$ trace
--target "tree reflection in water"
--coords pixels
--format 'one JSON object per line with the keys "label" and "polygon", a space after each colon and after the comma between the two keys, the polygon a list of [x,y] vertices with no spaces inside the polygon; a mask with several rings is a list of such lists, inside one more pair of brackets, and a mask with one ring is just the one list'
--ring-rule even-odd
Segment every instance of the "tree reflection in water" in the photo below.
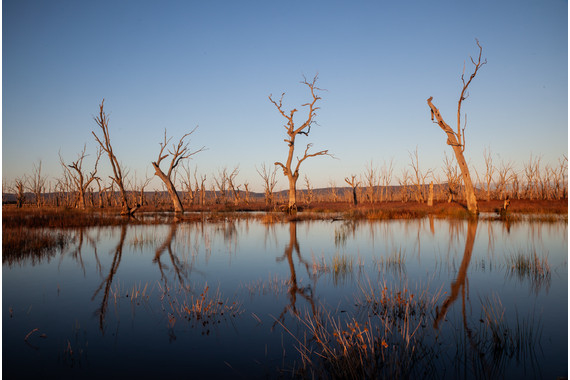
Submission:
{"label": "tree reflection in water", "polygon": [[104,325],[105,315],[108,307],[109,295],[114,276],[117,272],[121,260],[127,229],[127,224],[121,225],[120,239],[116,247],[112,263],[108,274],[93,295],[91,300],[93,301],[100,291],[104,288],[103,297],[100,307],[95,312],[99,320],[99,327],[103,335],[104,333]]}
{"label": "tree reflection in water", "polygon": [[462,260],[456,279],[451,284],[451,293],[443,302],[440,308],[436,308],[436,317],[433,325],[435,329],[438,329],[441,322],[445,317],[450,306],[457,300],[460,290],[462,297],[462,309],[464,322],[466,321],[465,308],[466,284],[468,287],[467,270],[471,261],[478,223],[478,218],[470,218],[468,222],[467,236],[465,246],[465,248]]}
{"label": "tree reflection in water", "polygon": [[313,315],[316,315],[316,310],[313,289],[310,285],[303,287],[298,286],[296,270],[293,261],[293,252],[296,252],[300,263],[304,265],[310,278],[314,280],[313,282],[316,286],[316,279],[311,275],[310,268],[310,264],[301,255],[299,244],[297,238],[297,222],[289,222],[289,242],[285,248],[284,254],[280,257],[276,258],[277,263],[286,259],[288,263],[291,275],[290,274],[288,297],[290,302],[284,309],[274,324],[273,327],[278,323],[284,323],[285,315],[290,310],[295,316],[299,315],[296,304],[298,295],[305,299],[310,304]]}

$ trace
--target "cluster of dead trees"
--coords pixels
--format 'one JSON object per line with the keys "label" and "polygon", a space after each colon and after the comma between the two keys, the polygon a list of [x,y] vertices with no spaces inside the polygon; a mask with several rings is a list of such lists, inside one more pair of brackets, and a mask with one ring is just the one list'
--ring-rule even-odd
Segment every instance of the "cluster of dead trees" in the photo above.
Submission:
{"label": "cluster of dead trees", "polygon": [[[454,154],[454,160],[445,154],[441,171],[421,168],[418,149],[409,153],[410,164],[395,176],[393,159],[378,169],[371,161],[360,175],[352,174],[343,179],[348,186],[339,187],[332,179],[326,191],[314,189],[308,177],[304,176],[305,189],[297,190],[301,164],[307,159],[322,156],[334,157],[327,150],[311,151],[312,143],[305,144],[300,157],[295,152],[299,138],[308,137],[316,121],[322,89],[317,86],[318,74],[311,81],[304,78],[301,82],[308,90],[309,100],[300,107],[307,112],[299,121],[299,109],[286,110],[283,104],[285,92],[277,99],[269,94],[269,100],[283,118],[287,153],[286,159],[256,169],[263,182],[263,201],[266,207],[273,207],[281,202],[282,193],[276,193],[277,170],[281,169],[288,183],[286,211],[295,212],[299,203],[298,192],[306,205],[316,201],[360,203],[395,201],[409,202],[464,201],[470,213],[478,214],[477,199],[567,199],[567,157],[563,156],[557,165],[542,165],[540,157],[531,157],[522,170],[517,171],[511,161],[495,163],[489,148],[484,150],[485,171],[470,170],[464,155],[466,144],[465,132],[466,122],[462,123],[461,110],[463,102],[468,98],[468,87],[487,61],[482,58],[482,46],[476,40],[479,51],[476,59],[471,57],[473,72],[466,78],[465,67],[461,76],[462,86],[458,102],[455,129],[447,124],[430,96],[427,101],[432,121],[442,129]],[[259,202],[258,196],[250,191],[249,182],[238,182],[239,165],[230,170],[225,167],[212,175],[208,185],[206,174],[199,174],[197,168],[192,169],[188,161],[206,148],[190,149],[189,141],[196,128],[183,135],[176,143],[165,132],[159,146],[157,159],[151,162],[155,174],[161,181],[164,191],[155,191],[152,197],[145,190],[153,178],[148,176],[141,180],[129,176],[129,171],[121,165],[112,147],[109,126],[109,117],[101,101],[98,114],[94,118],[97,128],[92,133],[97,145],[94,163],[89,169],[84,167],[84,160],[88,156],[85,145],[75,161],[67,161],[59,154],[63,175],[51,187],[41,169],[41,161],[35,166],[31,175],[16,179],[13,184],[4,185],[4,193],[16,194],[16,206],[21,207],[31,198],[37,207],[48,205],[82,208],[93,207],[120,207],[122,215],[132,215],[141,206],[150,205],[159,208],[171,206],[175,212],[182,213],[186,207],[199,206],[203,207],[210,204],[236,205]],[[98,167],[104,158],[108,159],[112,174],[107,178],[100,178]],[[474,184],[472,171],[477,179]]]}

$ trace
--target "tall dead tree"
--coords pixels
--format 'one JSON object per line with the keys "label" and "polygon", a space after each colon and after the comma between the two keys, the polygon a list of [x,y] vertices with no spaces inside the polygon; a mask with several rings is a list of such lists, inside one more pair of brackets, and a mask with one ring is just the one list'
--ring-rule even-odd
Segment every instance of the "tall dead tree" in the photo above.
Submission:
{"label": "tall dead tree", "polygon": [[83,162],[86,156],[86,145],[84,145],[83,149],[79,154],[77,160],[71,163],[66,165],[60,153],[60,163],[64,170],[72,180],[78,195],[78,208],[83,209],[87,207],[85,194],[91,183],[97,179],[97,168],[99,160],[102,154],[102,150],[98,149],[93,171],[87,174],[83,169]]}
{"label": "tall dead tree", "polygon": [[128,200],[124,184],[124,180],[126,176],[123,175],[122,169],[116,156],[113,151],[110,141],[110,136],[108,127],[109,117],[104,111],[104,100],[100,103],[99,115],[94,117],[94,120],[101,129],[103,134],[103,141],[92,131],[93,135],[103,151],[107,153],[113,172],[113,176],[109,178],[118,185],[121,195],[121,200],[122,206],[121,215],[133,215],[140,205],[130,206]]}
{"label": "tall dead tree", "polygon": [[[157,161],[152,162],[156,175],[163,181],[166,188],[173,203],[175,213],[183,213],[184,211],[183,207],[171,177],[180,161],[187,159],[205,149],[203,147],[193,152],[188,149],[189,141],[185,142],[185,139],[195,131],[197,127],[190,132],[183,135],[177,144],[172,144],[172,148],[166,153],[164,153],[165,148],[170,142],[172,138],[167,138],[167,133],[165,128],[164,137],[164,141],[160,144],[161,148],[159,152]],[[160,163],[169,156],[171,156],[171,161],[166,174],[160,167]]]}
{"label": "tall dead tree", "polygon": [[328,150],[324,150],[314,153],[308,153],[312,144],[307,144],[302,158],[297,158],[297,163],[295,167],[292,167],[295,147],[295,140],[298,135],[309,135],[311,127],[315,122],[316,112],[319,108],[315,104],[321,99],[315,92],[323,90],[315,86],[319,75],[315,75],[312,82],[308,82],[305,77],[301,83],[306,85],[310,91],[312,99],[311,101],[302,105],[302,107],[308,107],[308,115],[304,122],[299,126],[295,125],[294,117],[297,109],[290,110],[288,114],[284,111],[282,101],[285,93],[282,93],[281,98],[276,102],[270,94],[268,99],[273,103],[280,113],[287,121],[284,127],[286,131],[288,138],[284,139],[289,148],[286,163],[276,162],[274,164],[281,167],[289,182],[289,192],[288,211],[291,212],[295,211],[297,207],[296,194],[296,184],[299,177],[299,168],[302,162],[310,157],[325,155],[329,155]]}
{"label": "tall dead tree", "polygon": [[464,157],[465,145],[465,126],[461,129],[461,109],[462,103],[468,96],[468,87],[478,72],[481,67],[487,63],[486,59],[482,61],[481,58],[482,52],[482,48],[478,40],[475,40],[479,49],[479,53],[477,61],[470,57],[471,61],[475,67],[467,82],[465,80],[465,66],[461,78],[463,87],[459,98],[457,112],[457,131],[453,130],[443,119],[439,111],[432,102],[433,97],[427,98],[427,103],[431,110],[431,120],[440,126],[447,136],[447,144],[452,147],[462,174],[468,211],[473,214],[478,214],[478,207],[473,185],[468,166]]}

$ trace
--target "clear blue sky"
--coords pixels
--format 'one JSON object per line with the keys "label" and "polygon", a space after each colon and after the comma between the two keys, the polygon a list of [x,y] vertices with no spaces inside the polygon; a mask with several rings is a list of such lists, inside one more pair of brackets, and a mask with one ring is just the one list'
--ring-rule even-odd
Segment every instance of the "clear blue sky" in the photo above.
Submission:
{"label": "clear blue sky", "polygon": [[[150,162],[156,159],[165,127],[175,140],[198,125],[190,147],[208,147],[191,162],[210,181],[219,168],[240,166],[239,182],[249,181],[253,191],[261,191],[261,181],[254,167],[286,159],[287,149],[282,118],[267,97],[285,92],[284,104],[287,109],[298,108],[310,98],[306,87],[298,82],[318,73],[322,99],[316,125],[308,137],[300,136],[296,145],[300,156],[306,143],[314,143],[314,150],[329,149],[338,159],[319,157],[307,160],[301,167],[301,179],[306,173],[318,188],[333,181],[342,186],[347,175],[362,173],[370,160],[377,166],[394,159],[394,181],[409,164],[409,153],[418,148],[422,170],[441,168],[444,152],[452,153],[440,128],[431,122],[426,100],[430,95],[448,123],[454,126],[464,61],[470,73],[469,56],[478,54],[475,38],[479,39],[488,62],[473,81],[462,111],[468,115],[466,156],[472,166],[482,168],[484,148],[490,147],[495,163],[512,160],[520,170],[531,155],[542,156],[542,164],[553,164],[568,151],[568,4],[566,0],[528,1],[248,1],[48,1],[4,0],[2,6],[2,176],[5,184],[32,171],[39,159],[52,182],[62,174],[57,151],[68,161],[74,160],[85,144],[90,155],[84,166],[91,169],[96,146],[91,132],[97,128],[93,118],[103,97],[110,117],[111,142],[120,161],[140,178],[154,173]],[[106,157],[100,166],[100,174],[110,174]],[[284,189],[288,184],[280,171],[278,189]],[[160,182],[156,176],[152,183],[159,188]]]}

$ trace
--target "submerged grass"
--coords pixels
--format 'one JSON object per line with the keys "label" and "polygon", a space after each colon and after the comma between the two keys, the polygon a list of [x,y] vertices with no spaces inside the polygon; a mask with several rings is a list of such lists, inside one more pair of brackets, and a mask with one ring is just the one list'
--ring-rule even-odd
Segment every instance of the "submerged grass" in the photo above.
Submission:
{"label": "submerged grass", "polygon": [[391,254],[386,257],[374,258],[374,264],[379,272],[390,272],[394,274],[400,275],[404,275],[406,272],[406,263],[405,265],[406,258],[405,253],[402,252],[401,248],[398,250],[394,250]]}
{"label": "submerged grass", "polygon": [[506,257],[506,262],[509,276],[514,276],[521,281],[525,281],[526,280],[530,282],[531,289],[537,293],[544,287],[549,288],[551,277],[551,272],[547,256],[543,254],[539,256],[534,248],[533,248],[527,252],[524,252],[520,250]]}

